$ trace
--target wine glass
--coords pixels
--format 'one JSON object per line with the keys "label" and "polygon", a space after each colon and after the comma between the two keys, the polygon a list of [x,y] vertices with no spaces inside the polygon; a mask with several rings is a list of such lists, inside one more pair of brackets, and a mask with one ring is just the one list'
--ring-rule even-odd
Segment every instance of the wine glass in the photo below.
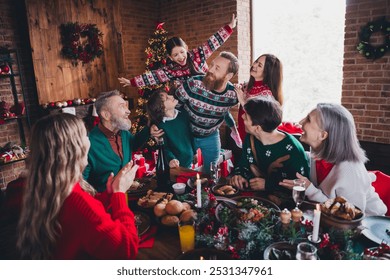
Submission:
{"label": "wine glass", "polygon": [[318,259],[317,252],[317,248],[313,245],[310,243],[306,242],[302,242],[297,245],[297,249],[296,258],[298,260],[316,260]]}
{"label": "wine glass", "polygon": [[214,182],[216,184],[218,183],[220,176],[220,170],[219,166],[217,162],[211,162],[210,165],[210,174],[211,178]]}
{"label": "wine glass", "polygon": [[295,179],[294,181],[293,192],[292,191],[293,200],[294,200],[296,204],[296,208],[299,208],[299,206],[304,200],[305,196],[305,192],[304,181],[299,179]]}

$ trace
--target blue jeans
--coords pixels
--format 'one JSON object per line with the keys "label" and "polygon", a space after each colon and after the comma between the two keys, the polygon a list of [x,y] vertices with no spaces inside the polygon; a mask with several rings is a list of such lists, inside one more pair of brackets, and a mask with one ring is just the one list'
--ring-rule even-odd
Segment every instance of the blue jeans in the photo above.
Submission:
{"label": "blue jeans", "polygon": [[196,149],[200,148],[202,152],[203,162],[203,168],[202,172],[208,174],[210,173],[210,164],[211,162],[215,163],[218,161],[220,153],[221,148],[221,144],[219,130],[218,130],[206,137],[200,138],[194,137],[195,149]]}

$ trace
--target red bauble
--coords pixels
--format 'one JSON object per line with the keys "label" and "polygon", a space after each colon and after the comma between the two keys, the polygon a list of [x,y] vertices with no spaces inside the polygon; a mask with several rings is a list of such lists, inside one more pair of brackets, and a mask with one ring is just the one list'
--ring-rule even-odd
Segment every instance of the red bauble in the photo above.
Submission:
{"label": "red bauble", "polygon": [[2,67],[1,65],[1,72],[4,74],[8,74],[10,70],[10,69],[7,65],[3,65]]}
{"label": "red bauble", "polygon": [[54,102],[51,102],[49,105],[50,108],[54,108],[56,106]]}
{"label": "red bauble", "polygon": [[72,100],[68,100],[68,102],[67,100],[68,106],[72,106],[73,105],[73,101]]}
{"label": "red bauble", "polygon": [[139,95],[142,96],[143,96],[144,90],[143,89],[139,89],[138,92]]}
{"label": "red bauble", "polygon": [[164,59],[162,59],[161,62],[163,65],[166,65],[166,60]]}
{"label": "red bauble", "polygon": [[152,58],[153,56],[153,54],[152,53],[148,53],[147,56],[147,58]]}

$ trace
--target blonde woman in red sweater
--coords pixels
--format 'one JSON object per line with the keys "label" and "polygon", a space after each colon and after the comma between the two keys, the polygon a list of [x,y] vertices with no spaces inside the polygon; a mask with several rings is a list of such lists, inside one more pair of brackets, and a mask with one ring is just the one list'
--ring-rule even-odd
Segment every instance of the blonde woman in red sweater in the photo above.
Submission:
{"label": "blonde woman in red sweater", "polygon": [[244,122],[242,117],[244,113],[243,105],[245,104],[248,99],[258,96],[272,96],[283,106],[283,95],[282,90],[283,70],[281,61],[275,56],[271,54],[264,54],[259,57],[253,63],[250,70],[250,78],[248,82],[243,84],[236,84],[235,87],[237,91],[237,95],[239,98],[240,104],[238,116],[238,129],[241,139],[245,139],[246,134]]}
{"label": "blonde woman in red sweater", "polygon": [[[124,167],[114,178],[113,173],[108,179],[106,192],[93,196],[95,190],[82,180],[82,172],[87,164],[87,156],[90,145],[86,130],[83,122],[75,116],[68,114],[48,115],[37,121],[32,130],[30,144],[31,152],[29,156],[28,171],[19,225],[19,233],[17,245],[23,259],[134,259],[138,251],[138,237],[133,214],[128,207],[126,202],[125,193],[133,181],[137,167],[131,162]],[[106,212],[110,206],[110,213]]]}

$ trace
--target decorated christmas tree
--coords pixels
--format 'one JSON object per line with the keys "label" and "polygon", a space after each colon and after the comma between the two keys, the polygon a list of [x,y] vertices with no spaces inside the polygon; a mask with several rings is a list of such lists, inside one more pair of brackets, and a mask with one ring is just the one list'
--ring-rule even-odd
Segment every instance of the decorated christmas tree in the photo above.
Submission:
{"label": "decorated christmas tree", "polygon": [[[145,51],[147,57],[146,62],[146,68],[145,73],[154,70],[164,67],[166,63],[166,51],[165,44],[167,40],[167,36],[168,32],[163,28],[164,23],[158,23],[155,30],[153,34],[148,41],[148,46]],[[164,87],[169,87],[169,83],[142,87],[138,88],[139,97],[137,103],[135,112],[136,118],[133,122],[131,130],[133,134],[138,132],[144,128],[147,124],[148,117],[147,116],[146,105],[149,98],[153,91],[159,88]],[[155,145],[154,141],[150,140],[147,144],[149,146],[145,147],[148,149]]]}

